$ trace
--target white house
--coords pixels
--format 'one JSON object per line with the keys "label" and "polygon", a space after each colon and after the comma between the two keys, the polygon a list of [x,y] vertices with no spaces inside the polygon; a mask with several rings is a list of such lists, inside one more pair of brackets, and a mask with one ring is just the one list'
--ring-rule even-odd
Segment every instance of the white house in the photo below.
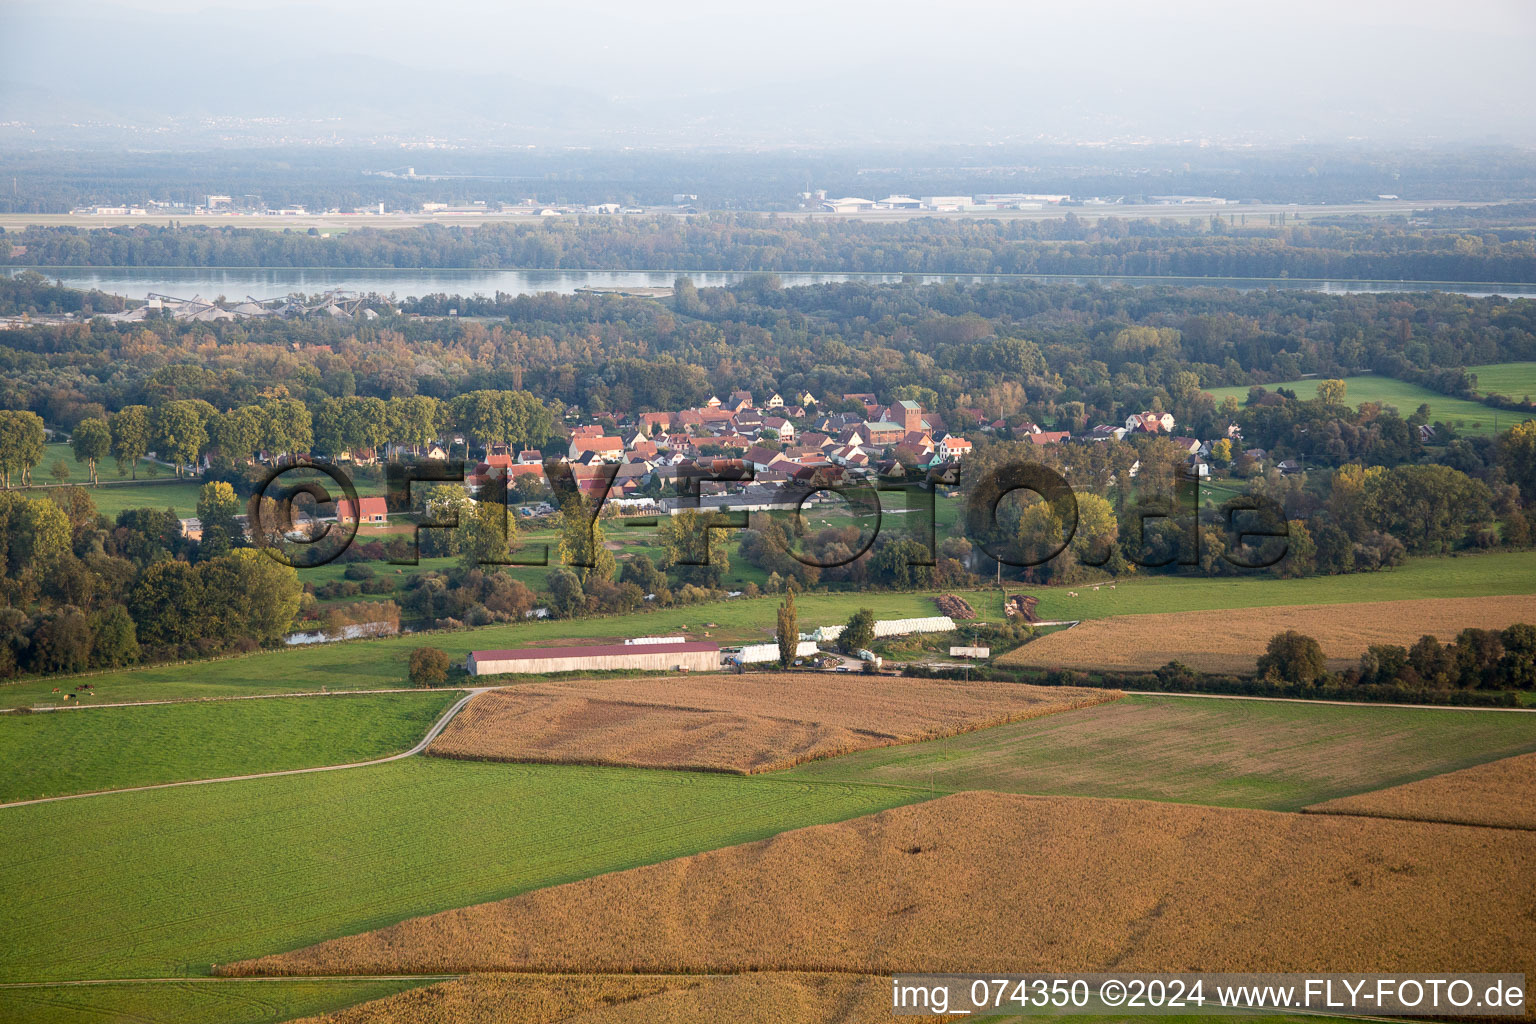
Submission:
{"label": "white house", "polygon": [[1140,431],[1146,433],[1171,432],[1175,424],[1175,420],[1172,414],[1166,412],[1159,414],[1149,410],[1141,413],[1134,413],[1127,417],[1125,424],[1126,431],[1132,433]]}
{"label": "white house", "polygon": [[793,443],[796,433],[794,428],[790,421],[782,417],[774,416],[763,417],[762,428],[775,431],[780,440],[786,443]]}
{"label": "white house", "polygon": [[946,461],[959,461],[971,453],[972,445],[967,438],[951,435],[941,440],[937,447],[937,453],[940,458]]}

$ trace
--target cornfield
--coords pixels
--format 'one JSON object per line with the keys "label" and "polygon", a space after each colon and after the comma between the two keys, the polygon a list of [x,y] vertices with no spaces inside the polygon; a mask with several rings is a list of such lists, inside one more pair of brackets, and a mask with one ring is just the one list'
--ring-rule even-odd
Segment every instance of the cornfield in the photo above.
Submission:
{"label": "cornfield", "polygon": [[998,658],[998,664],[1071,669],[1154,670],[1175,660],[1201,672],[1250,674],[1274,634],[1292,629],[1317,638],[1333,670],[1355,664],[1367,647],[1376,644],[1410,645],[1426,633],[1448,640],[1467,627],[1499,629],[1521,622],[1536,622],[1536,595],[1431,599],[1325,605],[1301,605],[1130,615],[1086,621],[1072,628],[1052,633]]}
{"label": "cornfield", "polygon": [[433,755],[453,758],[692,769],[746,774],[790,767],[803,762],[872,747],[927,740],[1118,699],[1119,691],[921,680],[847,674],[801,673],[654,677],[528,685],[481,694],[460,713],[428,750]]}

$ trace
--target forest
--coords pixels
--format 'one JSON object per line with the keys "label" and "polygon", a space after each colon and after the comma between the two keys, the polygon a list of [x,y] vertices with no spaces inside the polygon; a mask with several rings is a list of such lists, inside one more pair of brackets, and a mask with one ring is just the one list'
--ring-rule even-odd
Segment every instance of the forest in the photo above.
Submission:
{"label": "forest", "polygon": [[309,231],[224,227],[27,228],[0,233],[0,264],[43,267],[334,267],[580,269],[671,271],[813,271],[838,273],[1096,275],[1495,282],[1536,281],[1536,229],[1522,226],[1423,229],[1399,220],[1277,225],[1253,223],[1237,207],[1189,221],[1089,220],[1069,214],[1053,220],[918,219],[890,224],[739,213],[694,216],[537,218],[530,222],[351,230],[328,237]]}

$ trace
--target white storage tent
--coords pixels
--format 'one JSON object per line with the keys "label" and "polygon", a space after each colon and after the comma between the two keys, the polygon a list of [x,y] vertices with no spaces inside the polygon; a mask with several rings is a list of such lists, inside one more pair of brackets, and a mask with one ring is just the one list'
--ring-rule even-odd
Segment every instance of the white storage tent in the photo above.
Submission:
{"label": "white storage tent", "polygon": [[[876,620],[874,634],[876,638],[906,635],[914,633],[928,633],[952,631],[956,629],[954,621],[948,616],[925,617],[891,620]],[[845,627],[841,625],[819,627],[815,634],[819,642],[835,641],[841,634]]]}
{"label": "white storage tent", "polygon": [[[728,656],[728,659],[742,664],[749,664],[776,661],[779,657],[779,650],[776,642],[743,646],[739,654]],[[796,648],[796,657],[807,657],[817,654],[817,644],[812,641],[799,641]]]}

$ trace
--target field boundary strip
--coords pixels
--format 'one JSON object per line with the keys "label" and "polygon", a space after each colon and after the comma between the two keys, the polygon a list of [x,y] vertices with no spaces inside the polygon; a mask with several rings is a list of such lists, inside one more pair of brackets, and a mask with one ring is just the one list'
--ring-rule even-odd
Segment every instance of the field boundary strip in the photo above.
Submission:
{"label": "field boundary strip", "polygon": [[449,708],[427,731],[420,741],[408,750],[383,757],[357,762],[203,779],[186,780],[133,787],[67,794],[0,803],[0,810],[18,807],[91,797],[231,782],[246,781],[374,766],[389,763],[419,754],[439,735],[453,717],[475,697],[486,691],[481,687],[469,691]]}
{"label": "field boundary strip", "polygon": [[1498,707],[1455,705],[1396,703],[1368,701],[1353,701],[1241,694],[1201,693],[1191,692],[1122,690],[1127,695],[1161,698],[1215,699],[1368,708],[1387,708],[1446,711],[1536,713],[1536,707]]}
{"label": "field boundary strip", "polygon": [[1420,824],[1432,824],[1466,828],[1491,829],[1527,833],[1536,832],[1536,827],[1529,825],[1491,823],[1449,819],[1444,817],[1410,816],[1405,813],[1396,813],[1356,811],[1326,809],[1321,807],[1303,807],[1297,813],[1314,816],[1384,820]]}

